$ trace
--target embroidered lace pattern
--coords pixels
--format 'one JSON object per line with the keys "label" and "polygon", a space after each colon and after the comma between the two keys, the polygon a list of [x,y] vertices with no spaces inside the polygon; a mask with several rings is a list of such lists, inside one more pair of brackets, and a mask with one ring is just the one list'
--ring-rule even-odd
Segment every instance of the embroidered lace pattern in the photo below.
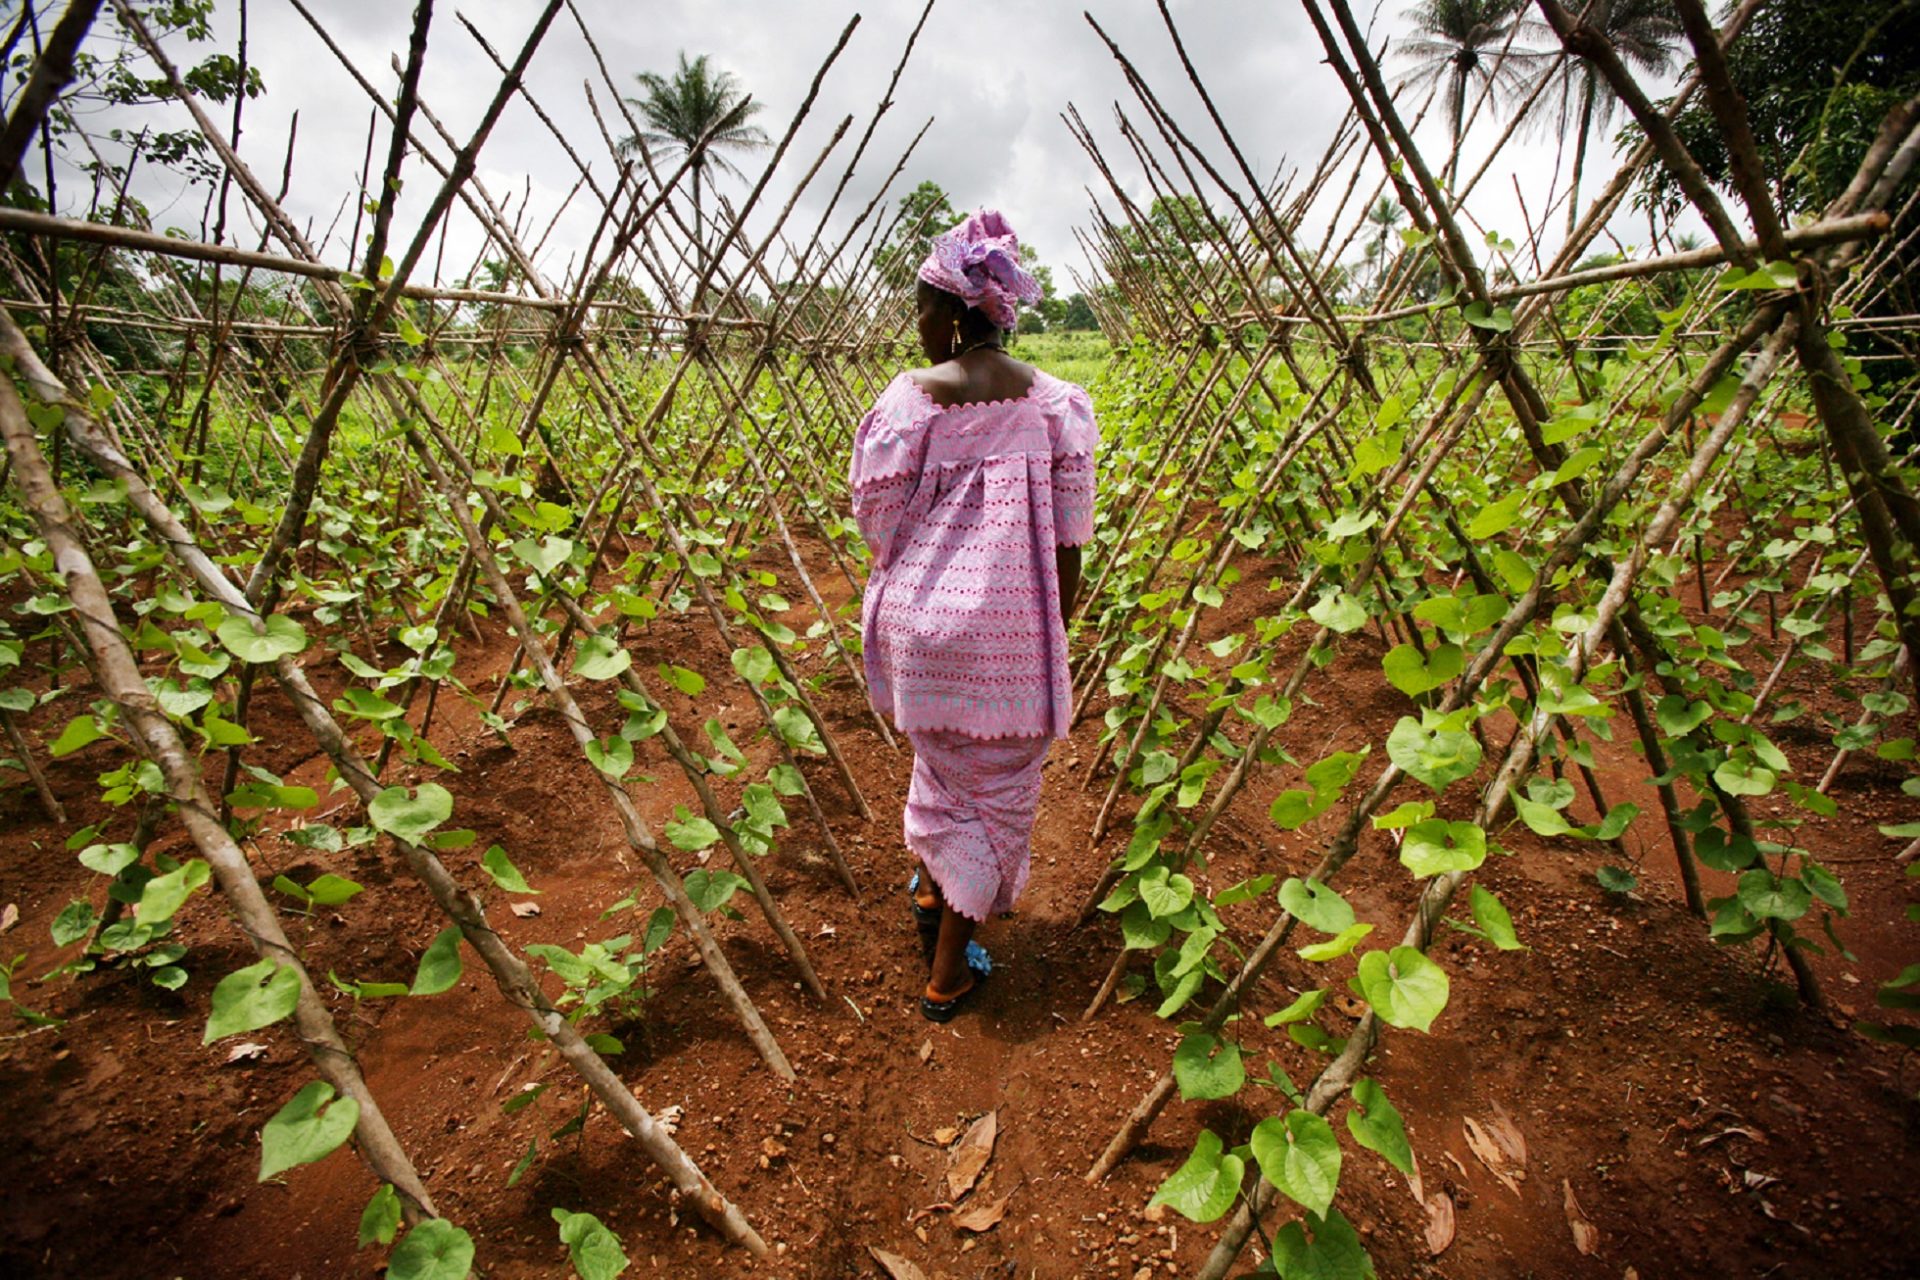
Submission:
{"label": "embroidered lace pattern", "polygon": [[889,384],[856,432],[851,480],[853,513],[873,556],[863,607],[865,669],[875,706],[903,732],[953,730],[974,738],[1066,736],[1072,708],[1054,548],[1085,543],[1093,533],[1095,423],[1085,390],[1039,372],[1026,395],[1009,400],[941,407],[904,373]]}

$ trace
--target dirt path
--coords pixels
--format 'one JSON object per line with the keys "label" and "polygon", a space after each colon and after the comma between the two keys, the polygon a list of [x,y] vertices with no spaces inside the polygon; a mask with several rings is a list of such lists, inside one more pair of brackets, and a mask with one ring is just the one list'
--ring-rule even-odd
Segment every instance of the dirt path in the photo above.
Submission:
{"label": "dirt path", "polygon": [[[779,1251],[757,1265],[691,1222],[619,1128],[596,1109],[567,1137],[584,1095],[471,962],[455,990],[429,1000],[330,1001],[443,1212],[473,1233],[486,1277],[564,1276],[550,1209],[590,1210],[621,1234],[637,1275],[874,1276],[868,1245],[909,1257],[931,1277],[1152,1277],[1191,1274],[1216,1232],[1143,1207],[1205,1125],[1235,1143],[1284,1100],[1252,1087],[1228,1103],[1173,1104],[1140,1152],[1099,1188],[1079,1176],[1179,1040],[1143,997],[1078,1021],[1114,956],[1111,925],[1069,928],[1080,901],[1117,844],[1085,845],[1101,791],[1079,789],[1098,717],[1050,756],[1031,887],[1016,916],[984,931],[998,968],[980,1012],[940,1029],[918,1017],[919,957],[902,890],[907,866],[896,823],[910,762],[883,747],[845,679],[823,695],[877,817],[862,825],[823,767],[810,770],[866,893],[858,903],[839,885],[799,810],[765,873],[831,989],[825,1006],[805,998],[763,923],[721,922],[725,948],[801,1075],[791,1090],[773,1080],[738,1032],[683,939],[671,942],[648,977],[655,991],[638,1018],[602,1025],[627,1044],[616,1066],[650,1109],[680,1108],[679,1139]],[[1453,979],[1453,1001],[1430,1035],[1392,1033],[1373,1070],[1406,1118],[1427,1193],[1446,1192],[1456,1211],[1455,1241],[1430,1258],[1425,1210],[1387,1164],[1349,1143],[1340,1199],[1386,1277],[1905,1276],[1920,1239],[1911,1199],[1920,1068],[1792,1005],[1746,950],[1717,949],[1683,912],[1637,759],[1619,742],[1603,749],[1603,786],[1647,811],[1629,839],[1643,884],[1631,899],[1601,893],[1594,851],[1509,830],[1486,874],[1532,950],[1504,955],[1455,932],[1435,947]],[[0,951],[25,954],[15,994],[67,1024],[0,1039],[0,1161],[17,1173],[0,1205],[0,1274],[54,1277],[327,1277],[375,1274],[379,1250],[355,1251],[354,1225],[374,1183],[346,1153],[256,1186],[258,1128],[312,1072],[283,1027],[258,1035],[256,1057],[199,1044],[210,986],[246,958],[216,901],[202,894],[182,913],[192,981],[170,995],[130,971],[31,983],[57,963],[46,926],[68,899],[93,887],[23,786],[0,794],[0,900],[21,910]],[[654,904],[587,767],[532,694],[508,750],[452,699],[434,739],[463,769],[444,781],[479,840],[451,861],[513,942],[580,942],[636,928]],[[1817,965],[1843,1020],[1871,1008],[1873,987],[1920,954],[1920,928],[1899,918],[1909,892],[1874,824],[1916,816],[1891,767],[1867,760],[1841,779],[1842,812],[1798,835],[1841,873],[1854,902],[1853,963],[1830,957]],[[378,846],[318,856],[270,835],[259,842],[262,876],[336,870],[370,890],[305,926],[314,972],[405,983],[438,925],[425,896]],[[1301,761],[1384,734],[1407,704],[1380,681],[1377,646],[1355,636],[1322,688],[1356,691],[1344,705],[1303,705],[1281,738]],[[1204,879],[1216,889],[1258,872],[1299,873],[1336,813],[1294,834],[1275,831],[1264,810],[1293,773],[1269,769],[1223,820]],[[670,656],[716,684],[698,704],[674,696],[675,723],[691,736],[707,714],[743,726],[745,698],[725,699],[725,656],[702,621],[668,617],[634,647],[640,663]],[[944,1208],[942,1135],[996,1109],[1000,1142],[968,1207],[1006,1200],[1005,1218],[979,1234],[958,1230]],[[1397,934],[1413,895],[1385,834],[1370,832],[1340,886],[1362,916]],[[320,763],[284,707],[266,700],[262,762],[324,791]],[[1525,1179],[1503,1186],[1466,1138],[1504,1111],[1526,1141]],[[80,822],[101,817],[93,780],[115,757],[103,743],[54,764],[52,778]],[[1236,1025],[1254,1075],[1272,1058],[1302,1084],[1319,1058],[1253,1018]],[[691,797],[656,745],[643,749],[636,797],[656,826]],[[476,854],[498,840],[542,895],[503,895],[487,883]],[[494,634],[462,648],[462,678],[488,693],[511,647]],[[1254,1012],[1275,1009],[1320,973],[1288,955],[1261,988]],[[1270,920],[1271,898],[1224,912],[1243,948]],[[1827,749],[1812,735],[1784,739],[1800,778],[1818,777]],[[1252,573],[1217,624],[1229,630],[1266,602]],[[1599,1241],[1591,1257],[1575,1249],[1568,1188]],[[33,718],[35,736],[58,732],[70,700]],[[638,885],[640,917],[598,918]],[[1338,995],[1328,1028],[1339,1035],[1359,1006]],[[502,1104],[544,1083],[531,1105],[508,1115]],[[590,714],[612,714],[598,687],[584,696]],[[340,671],[313,670],[330,697]]]}

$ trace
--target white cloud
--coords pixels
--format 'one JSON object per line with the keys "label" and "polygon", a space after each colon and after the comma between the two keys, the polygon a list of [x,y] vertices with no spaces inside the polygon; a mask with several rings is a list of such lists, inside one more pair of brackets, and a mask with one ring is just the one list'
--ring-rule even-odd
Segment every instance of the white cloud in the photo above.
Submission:
{"label": "white cloud", "polygon": [[[1059,117],[1069,103],[1077,105],[1132,197],[1145,202],[1149,186],[1112,120],[1117,101],[1168,164],[1168,156],[1112,56],[1073,3],[1008,0],[945,0],[935,8],[888,112],[835,215],[834,240],[929,115],[936,121],[897,184],[896,197],[926,177],[943,184],[957,206],[998,205],[1051,264],[1083,266],[1071,229],[1089,223],[1085,186],[1109,200],[1104,184]],[[292,114],[300,114],[288,209],[318,237],[333,229],[323,256],[344,263],[373,104],[291,7],[253,3],[248,49],[269,90],[247,106],[241,151],[268,186],[277,188]],[[1176,0],[1172,7],[1193,61],[1250,164],[1264,177],[1278,166],[1314,165],[1345,111],[1346,101],[1301,10],[1269,0]],[[758,122],[777,140],[854,7],[825,0],[715,4],[685,0],[580,0],[580,9],[620,90],[633,91],[633,72],[671,69],[678,52],[707,53],[765,104]],[[871,4],[761,203],[757,235],[845,115],[855,121],[789,221],[789,237],[802,244],[811,233],[920,13],[917,2]],[[529,246],[559,217],[540,256],[540,268],[556,279],[580,259],[599,219],[595,201],[584,189],[560,212],[580,173],[533,110],[516,98],[482,152],[481,182],[520,219]],[[588,104],[588,86],[615,136],[627,132],[573,17],[563,10],[534,58],[526,86],[604,188],[616,168]],[[1149,0],[1091,0],[1092,14],[1119,43],[1183,129],[1225,173],[1232,166]],[[449,4],[435,15],[420,95],[454,137],[465,142],[501,79]],[[391,59],[405,54],[412,10],[391,0],[310,0],[336,42],[383,95],[397,91]],[[1471,202],[1481,224],[1515,235],[1521,223],[1516,181],[1536,221],[1542,215],[1554,169],[1554,143],[1535,140],[1511,147]],[[471,0],[459,7],[505,60],[518,50],[539,7],[527,0]],[[199,235],[204,191],[187,191],[179,177],[143,168],[134,189],[170,224]],[[438,176],[410,157],[391,254],[398,257],[439,183]],[[467,273],[485,243],[471,215],[457,206],[446,233],[441,275],[449,281]],[[216,46],[171,45],[181,63],[232,45],[238,23],[231,7],[219,16]],[[1589,163],[1588,192],[1596,190],[1612,171],[1604,150]],[[1469,140],[1469,172],[1496,131],[1485,126]],[[386,121],[376,125],[371,160],[376,173],[386,152]],[[1430,123],[1420,137],[1438,160],[1444,130]],[[147,113],[184,128],[185,112],[172,104]],[[92,115],[92,124],[130,123],[123,112]],[[737,203],[749,185],[729,178],[722,188]],[[755,176],[764,158],[744,155],[740,167]],[[1400,23],[1391,11],[1379,20],[1390,34]],[[418,131],[448,155],[424,120]],[[63,207],[84,190],[70,180]]]}

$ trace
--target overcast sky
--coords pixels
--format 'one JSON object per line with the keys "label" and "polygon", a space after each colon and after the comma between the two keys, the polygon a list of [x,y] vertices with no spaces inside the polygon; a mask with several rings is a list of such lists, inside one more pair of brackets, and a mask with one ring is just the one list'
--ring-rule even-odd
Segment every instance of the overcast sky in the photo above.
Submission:
{"label": "overcast sky", "polygon": [[[1079,108],[1132,193],[1145,200],[1147,186],[1112,123],[1114,101],[1145,124],[1117,65],[1075,4],[1012,0],[941,0],[933,10],[898,92],[834,219],[836,231],[868,200],[923,122],[935,120],[892,192],[896,198],[924,178],[940,182],[958,207],[997,205],[1069,288],[1065,266],[1086,267],[1071,230],[1088,222],[1088,188],[1107,190],[1059,117],[1070,102]],[[768,191],[767,206],[777,210],[845,115],[855,122],[788,224],[789,234],[809,235],[920,14],[919,0],[854,5],[825,0],[579,0],[581,11],[622,91],[634,94],[633,72],[672,69],[677,52],[707,53],[765,105],[757,121],[776,139],[783,134],[819,65],[856,11],[862,19]],[[268,90],[246,107],[241,152],[270,185],[278,185],[292,113],[300,116],[287,208],[319,237],[334,229],[323,256],[344,264],[372,104],[286,0],[251,0],[249,54]],[[1282,0],[1174,0],[1173,10],[1196,66],[1256,172],[1316,161],[1340,119],[1346,101],[1299,6]],[[463,0],[436,9],[420,91],[423,102],[464,142],[501,78],[456,14],[463,14],[510,61],[539,10],[533,0]],[[527,202],[531,244],[560,209],[579,173],[525,102],[513,102],[482,153],[478,175],[495,197]],[[589,81],[604,113],[610,107],[590,50],[571,16],[563,11],[535,55],[526,84],[603,183],[614,168],[587,103]],[[1087,7],[1135,63],[1187,132],[1225,160],[1150,0],[1093,0]],[[363,74],[390,96],[398,84],[390,60],[406,50],[411,7],[396,0],[311,0],[310,6]],[[1509,149],[1469,203],[1481,223],[1519,237],[1518,186],[1538,220],[1556,169],[1554,141],[1537,139]],[[147,168],[135,183],[158,223],[198,232],[206,191]],[[592,235],[597,212],[584,191],[562,215],[539,255],[541,270],[558,280]],[[404,244],[439,180],[411,158],[395,242]],[[464,276],[482,242],[462,211],[449,226],[443,279]],[[214,45],[170,45],[182,65],[234,44],[238,0],[222,0]],[[1382,40],[1402,33],[1401,0],[1387,0],[1377,19]],[[1498,130],[1484,123],[1469,140],[1467,168],[1474,168]],[[1602,139],[1584,187],[1591,193],[1613,172]],[[1437,164],[1444,151],[1444,130],[1430,125],[1420,135]],[[1621,219],[1621,237],[1645,243],[1645,223]],[[182,128],[185,113],[170,105],[149,110]],[[737,201],[748,185],[730,178],[722,188]],[[738,158],[751,177],[765,161],[751,155]],[[69,212],[81,193],[76,183],[60,201]],[[89,124],[129,123],[102,111]],[[385,153],[383,121],[373,163]],[[117,34],[103,15],[101,38]]]}

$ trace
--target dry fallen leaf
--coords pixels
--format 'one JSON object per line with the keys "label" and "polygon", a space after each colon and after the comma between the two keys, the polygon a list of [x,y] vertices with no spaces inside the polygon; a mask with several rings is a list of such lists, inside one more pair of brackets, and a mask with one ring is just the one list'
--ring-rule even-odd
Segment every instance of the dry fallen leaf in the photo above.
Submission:
{"label": "dry fallen leaf", "polygon": [[1577,1251],[1584,1256],[1593,1256],[1597,1250],[1600,1235],[1597,1228],[1585,1217],[1568,1180],[1563,1179],[1564,1201],[1564,1211]]}
{"label": "dry fallen leaf", "polygon": [[991,1157],[997,1131],[997,1112],[990,1110],[973,1123],[951,1155],[946,1175],[950,1199],[957,1201],[972,1188]]}
{"label": "dry fallen leaf", "polygon": [[1454,1204],[1450,1196],[1443,1191],[1437,1193],[1426,1201],[1427,1221],[1425,1228],[1425,1238],[1431,1256],[1437,1257],[1447,1249],[1455,1238],[1456,1220]]}
{"label": "dry fallen leaf", "polygon": [[1524,1136],[1508,1111],[1497,1100],[1492,1103],[1493,1117],[1487,1124],[1487,1131],[1511,1159],[1512,1164],[1518,1169],[1524,1171],[1528,1162],[1528,1151]]}
{"label": "dry fallen leaf", "polygon": [[228,1064],[242,1061],[257,1059],[263,1057],[267,1051],[267,1046],[257,1042],[246,1041],[236,1045],[228,1054],[225,1060]]}
{"label": "dry fallen leaf", "polygon": [[0,912],[0,934],[6,933],[17,925],[19,918],[19,911],[17,905],[9,902]]}
{"label": "dry fallen leaf", "polygon": [[933,1054],[934,1048],[932,1040],[930,1038],[924,1041],[918,1052],[918,1056],[921,1063],[925,1063],[929,1062]]}
{"label": "dry fallen leaf", "polygon": [[825,938],[832,938],[837,936],[837,931],[836,926],[830,923],[822,923],[819,929],[814,936],[816,939]]}
{"label": "dry fallen leaf", "polygon": [[510,908],[515,917],[524,918],[537,916],[542,913],[538,904],[531,902],[515,902],[510,904]]}
{"label": "dry fallen leaf", "polygon": [[1416,1203],[1425,1204],[1424,1185],[1417,1159],[1417,1155],[1413,1155],[1411,1172],[1407,1176],[1409,1189]]}
{"label": "dry fallen leaf", "polygon": [[931,1142],[941,1146],[951,1146],[960,1135],[962,1131],[956,1126],[949,1126],[935,1129],[931,1136]]}
{"label": "dry fallen leaf", "polygon": [[1524,1169],[1514,1166],[1507,1150],[1473,1117],[1465,1117],[1463,1122],[1468,1144],[1473,1153],[1495,1178],[1516,1195],[1520,1194],[1519,1182],[1525,1177]]}
{"label": "dry fallen leaf", "polygon": [[976,1204],[953,1216],[952,1223],[957,1229],[977,1233],[986,1232],[999,1223],[1005,1216],[1012,1193],[986,1204]]}
{"label": "dry fallen leaf", "polygon": [[905,1258],[874,1246],[868,1246],[869,1253],[893,1280],[926,1280],[925,1274],[916,1264]]}

